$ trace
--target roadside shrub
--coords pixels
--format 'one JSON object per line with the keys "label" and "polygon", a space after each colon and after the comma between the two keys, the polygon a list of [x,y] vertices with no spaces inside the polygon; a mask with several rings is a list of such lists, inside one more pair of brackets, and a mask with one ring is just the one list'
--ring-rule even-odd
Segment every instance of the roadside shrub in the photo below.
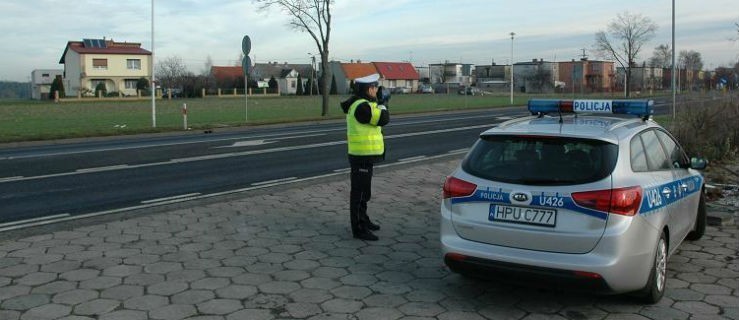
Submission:
{"label": "roadside shrub", "polygon": [[739,99],[735,96],[729,96],[724,99],[718,100],[708,100],[695,103],[684,104],[677,110],[677,119],[668,126],[669,130],[680,142],[690,156],[701,156],[711,161],[718,162],[735,158],[739,153],[737,142],[739,138]]}

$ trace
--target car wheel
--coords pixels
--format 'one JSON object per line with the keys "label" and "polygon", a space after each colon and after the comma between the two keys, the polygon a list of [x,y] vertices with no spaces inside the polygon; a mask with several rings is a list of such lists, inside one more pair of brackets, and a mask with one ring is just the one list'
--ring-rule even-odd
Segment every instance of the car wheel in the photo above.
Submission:
{"label": "car wheel", "polygon": [[652,267],[646,286],[642,289],[640,297],[643,302],[653,304],[659,301],[662,297],[665,291],[667,266],[668,252],[666,238],[664,232],[663,232],[658,240],[655,255],[653,262]]}
{"label": "car wheel", "polygon": [[706,226],[706,222],[707,218],[706,213],[705,196],[703,192],[701,192],[700,197],[699,204],[698,206],[694,228],[686,237],[686,239],[691,241],[698,240],[704,235]]}

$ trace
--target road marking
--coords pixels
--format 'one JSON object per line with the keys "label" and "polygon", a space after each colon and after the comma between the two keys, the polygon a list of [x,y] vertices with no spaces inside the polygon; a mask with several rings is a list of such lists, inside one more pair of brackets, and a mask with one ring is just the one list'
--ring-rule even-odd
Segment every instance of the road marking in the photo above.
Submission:
{"label": "road marking", "polygon": [[24,177],[22,176],[14,176],[12,177],[8,177],[0,178],[0,183],[4,182],[20,180],[23,180]]}
{"label": "road marking", "polygon": [[128,167],[128,165],[124,164],[122,165],[116,165],[100,167],[78,169],[74,172],[82,173],[99,172],[105,171],[109,171],[123,169]]}
{"label": "road marking", "polygon": [[462,149],[457,149],[446,152],[449,154],[453,154],[464,153],[468,152],[469,148],[460,148]]}
{"label": "road marking", "polygon": [[[130,169],[179,163],[218,159],[259,154],[298,150],[346,144],[345,140],[320,143],[287,147],[282,147],[267,149],[225,153],[193,157],[172,159],[164,162],[158,162],[136,165],[120,165],[96,168],[80,169],[74,172],[69,172],[36,176],[24,177],[9,181],[15,181],[39,179],[45,178],[65,176],[77,174],[92,173],[109,171]],[[491,124],[444,129],[386,136],[385,139],[393,139],[405,137],[460,131],[491,126]],[[7,182],[0,179],[0,183]]]}
{"label": "road marking", "polygon": [[270,141],[268,142],[264,140],[251,140],[247,141],[239,141],[235,142],[231,145],[225,146],[219,146],[214,148],[229,148],[240,147],[257,146],[276,142],[278,141]]}
{"label": "road marking", "polygon": [[154,199],[141,201],[142,204],[146,204],[160,202],[164,202],[174,200],[179,200],[184,198],[188,198],[200,195],[202,193],[188,193],[190,194],[185,194],[173,196]]}
{"label": "road marking", "polygon": [[[181,202],[197,200],[246,192],[280,185],[286,185],[299,182],[308,181],[337,176],[345,174],[344,172],[336,172],[304,178],[286,180],[282,182],[276,182],[269,184],[253,185],[249,187],[208,194],[197,194],[192,196],[176,198],[154,202],[128,207],[77,215],[62,214],[57,216],[43,217],[44,220],[27,223],[23,223],[19,222],[16,224],[0,228],[0,232],[15,230],[54,223],[74,220],[130,211],[154,207]],[[385,164],[376,166],[376,168],[385,168],[409,163],[419,161],[447,157],[451,154],[440,154],[442,155],[429,156],[423,159],[414,160],[403,163],[399,162]]]}
{"label": "road marking", "polygon": [[41,221],[54,219],[64,217],[66,217],[71,216],[67,213],[63,213],[65,214],[60,214],[48,216],[34,218],[16,221],[9,222],[0,224],[0,231],[3,231],[4,228],[17,225],[24,224],[33,223]]}
{"label": "road marking", "polygon": [[250,184],[253,186],[270,185],[274,184],[278,184],[282,182],[285,182],[297,179],[297,177],[287,177],[289,178],[285,178],[272,180],[257,182]]}
{"label": "road marking", "polygon": [[418,156],[417,156],[406,158],[398,159],[398,162],[414,162],[422,159],[426,159],[426,156],[422,155]]}
{"label": "road marking", "polygon": [[340,173],[346,173],[351,171],[351,168],[341,168],[343,169],[339,169],[333,170],[333,172]]}

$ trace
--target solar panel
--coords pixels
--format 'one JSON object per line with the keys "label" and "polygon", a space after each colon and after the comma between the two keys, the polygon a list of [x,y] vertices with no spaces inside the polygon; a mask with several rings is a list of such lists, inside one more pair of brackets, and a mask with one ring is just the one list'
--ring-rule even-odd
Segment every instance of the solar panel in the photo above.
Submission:
{"label": "solar panel", "polygon": [[105,40],[101,39],[83,39],[84,45],[87,48],[106,48],[107,46]]}

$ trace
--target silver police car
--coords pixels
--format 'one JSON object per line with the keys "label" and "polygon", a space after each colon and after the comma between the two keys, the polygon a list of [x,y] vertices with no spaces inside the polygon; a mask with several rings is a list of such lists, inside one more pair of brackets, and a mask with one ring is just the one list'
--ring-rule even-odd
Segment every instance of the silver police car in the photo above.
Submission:
{"label": "silver police car", "polygon": [[[440,239],[445,263],[452,271],[469,275],[542,285],[612,293],[633,292],[650,304],[659,301],[665,290],[667,261],[684,239],[697,240],[704,234],[706,221],[703,176],[696,170],[705,169],[706,160],[698,158],[689,159],[674,137],[651,119],[653,102],[649,100],[531,100],[528,105],[531,116],[504,122],[482,133],[461,164],[445,181],[441,206]],[[636,116],[628,119],[619,114]]]}

